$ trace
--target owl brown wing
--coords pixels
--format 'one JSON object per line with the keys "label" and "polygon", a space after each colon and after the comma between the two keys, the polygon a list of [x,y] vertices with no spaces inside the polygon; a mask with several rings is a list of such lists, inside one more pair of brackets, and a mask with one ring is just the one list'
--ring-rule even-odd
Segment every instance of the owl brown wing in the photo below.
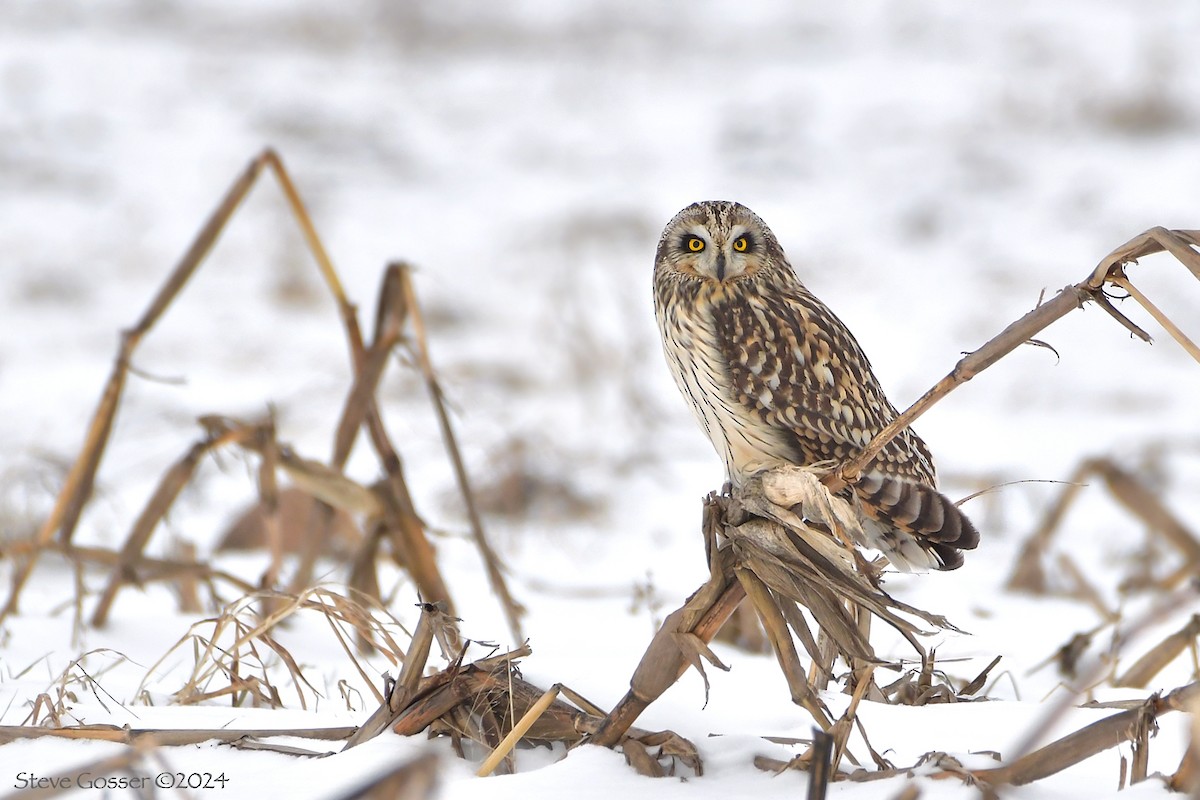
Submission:
{"label": "owl brown wing", "polygon": [[[768,293],[759,292],[753,282],[745,282],[714,307],[714,319],[734,398],[772,427],[783,429],[792,436],[798,464],[839,463],[860,450],[898,414],[884,395],[864,353],[845,325],[797,281],[787,287],[769,286]],[[922,563],[911,558],[924,550],[932,560],[923,564],[953,570],[963,563],[962,550],[977,547],[980,534],[959,508],[937,490],[932,458],[924,442],[908,428],[893,439],[869,465],[861,481],[852,488],[865,514],[878,524],[864,526],[869,545],[884,551],[897,565]],[[910,536],[919,550],[905,551],[905,536]]]}
{"label": "owl brown wing", "polygon": [[[786,285],[770,284],[764,293],[755,281],[744,281],[714,306],[714,321],[736,399],[770,425],[790,432],[803,465],[826,461],[839,462],[859,451],[898,414],[884,395],[864,353],[846,326],[796,279]],[[931,456],[923,441],[908,429],[892,440],[872,463],[873,469],[934,487],[936,480]]]}

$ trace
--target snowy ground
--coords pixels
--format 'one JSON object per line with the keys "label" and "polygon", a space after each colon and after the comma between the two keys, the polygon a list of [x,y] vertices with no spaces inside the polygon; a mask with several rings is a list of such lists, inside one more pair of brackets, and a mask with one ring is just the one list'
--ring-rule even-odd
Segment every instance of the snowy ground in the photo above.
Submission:
{"label": "snowy ground", "polygon": [[[634,3],[282,2],[105,3],[9,0],[0,12],[0,541],[13,541],[35,530],[76,453],[123,329],[132,324],[233,177],[266,144],[283,154],[352,296],[368,319],[383,264],[398,257],[412,262],[469,467],[482,487],[517,454],[547,488],[517,515],[486,520],[528,614],[526,677],[542,686],[561,680],[604,706],[616,702],[658,621],[705,578],[698,500],[721,481],[718,463],[674,392],[659,353],[648,291],[652,253],[662,224],[694,199],[740,199],[773,226],[806,282],[854,329],[895,403],[902,407],[1048,292],[1081,279],[1104,253],[1149,226],[1200,228],[1200,80],[1193,36],[1200,7],[1186,0],[1145,5],[1077,0],[1007,3],[1003,10],[957,4]],[[133,379],[77,542],[118,546],[160,475],[200,435],[193,418],[214,412],[252,417],[276,403],[281,437],[310,457],[325,458],[350,373],[336,315],[273,184],[257,188],[194,283],[136,354],[136,367],[155,379]],[[1135,471],[1188,520],[1200,495],[1200,368],[1129,302],[1125,306],[1157,339],[1144,346],[1095,307],[1070,316],[1042,336],[1058,351],[1024,347],[937,407],[916,426],[937,454],[946,492],[957,497],[1006,480],[1064,480],[1081,458],[1108,454]],[[759,737],[809,734],[772,659],[720,648],[732,672],[714,674],[707,708],[699,676],[688,675],[643,717],[644,727],[674,729],[699,745],[708,771],[692,781],[641,779],[608,751],[519,754],[520,774],[480,782],[446,745],[384,735],[351,752],[318,761],[204,745],[160,750],[171,769],[226,773],[225,796],[329,797],[427,748],[441,754],[442,797],[798,796],[804,775],[767,776],[750,765],[755,753],[787,758],[796,751]],[[136,696],[147,671],[192,624],[164,588],[124,592],[105,631],[74,629],[72,570],[48,557],[0,637],[0,724],[17,725],[78,655],[110,697],[79,690],[69,720],[146,727],[279,727],[359,724],[371,704],[339,697],[338,681],[367,690],[322,622],[288,631],[290,649],[326,683],[281,711],[164,705],[187,664],[171,658],[146,683],[150,706]],[[1053,668],[1032,669],[1099,618],[1086,603],[1015,596],[1001,590],[1018,547],[1060,488],[1025,482],[967,504],[985,539],[960,572],[892,581],[903,599],[946,614],[973,636],[940,636],[938,654],[965,680],[1003,654],[992,702],[916,709],[869,705],[860,712],[874,745],[900,766],[931,750],[1012,752],[1063,690]],[[439,557],[470,637],[508,642],[454,496],[452,476],[418,377],[394,368],[382,390],[420,511],[440,530]],[[1133,562],[1150,556],[1167,573],[1179,560],[1092,486],[1057,540],[1112,605],[1135,617],[1152,598],[1117,593]],[[222,528],[254,492],[251,465],[233,456],[206,464],[150,547],[159,554],[177,537],[210,552]],[[19,774],[49,775],[118,752],[118,746],[39,739],[0,746],[0,788],[21,788]],[[1124,746],[1006,797],[1112,797]],[[1184,327],[1200,317],[1200,290],[1176,263],[1160,255],[1130,273]],[[1186,720],[1176,715],[1151,743],[1150,771],[1173,772],[1186,745]],[[1097,690],[1102,698],[1137,697],[1189,681],[1187,656],[1146,690]],[[902,785],[836,784],[834,797],[889,797]],[[921,781],[922,797],[973,797],[959,783]],[[413,590],[397,577],[393,613],[413,623]],[[1188,605],[1143,637],[1143,649],[1196,611]],[[349,472],[368,482],[378,467],[361,447]],[[1061,733],[1107,712],[1077,709],[1057,723]],[[226,566],[254,580],[265,562],[244,556]],[[1154,779],[1121,795],[1156,798],[1167,793]],[[105,576],[85,574],[89,608]],[[881,636],[880,651],[899,658],[904,647]]]}

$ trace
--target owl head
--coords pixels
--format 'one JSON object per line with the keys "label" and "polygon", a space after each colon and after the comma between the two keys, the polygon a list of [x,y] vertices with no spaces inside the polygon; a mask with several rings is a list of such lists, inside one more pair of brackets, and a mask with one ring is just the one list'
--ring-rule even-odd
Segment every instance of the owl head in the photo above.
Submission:
{"label": "owl head", "polygon": [[780,266],[788,269],[786,258],[774,234],[758,216],[741,204],[725,201],[705,201],[693,204],[680,211],[666,226],[656,252],[656,271],[665,277],[668,273],[681,278],[721,283],[738,281],[753,277],[765,269]]}

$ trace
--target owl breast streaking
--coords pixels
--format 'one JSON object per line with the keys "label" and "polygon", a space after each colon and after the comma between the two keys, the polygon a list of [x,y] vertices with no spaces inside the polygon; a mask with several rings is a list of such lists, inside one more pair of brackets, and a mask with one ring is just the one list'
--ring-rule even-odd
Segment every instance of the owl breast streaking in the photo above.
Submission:
{"label": "owl breast streaking", "polygon": [[[846,326],[800,282],[773,233],[757,215],[738,203],[703,201],[681,210],[666,227],[657,249],[654,276],[655,309],[666,357],[678,386],[725,465],[727,477],[736,487],[758,471],[785,464],[832,467],[860,451],[898,414],[882,390],[864,353]],[[843,494],[860,509],[867,545],[883,551],[898,568],[956,569],[964,562],[961,550],[977,547],[979,533],[957,507],[936,489],[935,469],[926,444],[909,428],[895,437],[865,469],[861,480]]]}

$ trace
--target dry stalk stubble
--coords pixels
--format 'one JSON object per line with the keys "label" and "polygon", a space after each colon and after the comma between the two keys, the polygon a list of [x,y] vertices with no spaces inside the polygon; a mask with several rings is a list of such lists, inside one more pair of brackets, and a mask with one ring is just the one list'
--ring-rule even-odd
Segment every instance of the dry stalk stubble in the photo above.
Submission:
{"label": "dry stalk stubble", "polygon": [[[427,385],[471,523],[472,533],[516,640],[521,641],[520,609],[504,582],[503,569],[483,530],[429,352],[425,327],[411,282],[411,271],[403,264],[388,265],[380,293],[374,340],[369,349],[364,342],[355,306],[347,299],[342,283],[291,178],[278,155],[269,148],[256,156],[235,180],[136,323],[123,333],[118,353],[87,432],[82,449],[68,473],[53,508],[31,543],[4,548],[7,555],[20,557],[13,574],[9,595],[0,613],[0,622],[18,610],[19,598],[40,556],[47,551],[71,552],[73,534],[92,491],[118,412],[136,348],[164,315],[212,250],[222,231],[264,170],[274,175],[339,312],[349,346],[355,380],[336,432],[331,467],[340,474],[359,428],[365,427],[388,478],[378,488],[384,499],[383,525],[427,601],[453,604],[437,566],[422,523],[414,510],[403,476],[400,459],[384,430],[374,392],[389,355],[400,343],[409,347]],[[200,458],[213,447],[230,443],[228,439],[208,437],[195,445],[165,475],[126,540],[106,588],[92,616],[93,625],[103,626],[119,588],[138,577],[135,572],[149,538],[195,469]],[[327,536],[333,511],[324,504],[311,523],[310,538],[291,585],[292,593],[308,587],[320,540]],[[277,455],[272,436],[257,446],[264,460],[258,483],[269,510],[274,489],[273,475],[266,475]],[[359,563],[355,576],[365,591],[373,588]],[[263,577],[278,578],[278,552]],[[413,337],[403,336],[404,327],[411,326]]]}
{"label": "dry stalk stubble", "polygon": [[[831,470],[822,480],[830,492],[836,492],[853,482],[889,441],[942,398],[1036,336],[1049,325],[1088,302],[1096,303],[1134,335],[1148,342],[1151,337],[1114,307],[1105,293],[1107,285],[1122,288],[1139,303],[1200,363],[1200,350],[1139,291],[1135,291],[1125,272],[1126,265],[1148,255],[1168,251],[1200,281],[1200,254],[1193,248],[1200,245],[1200,231],[1155,228],[1138,235],[1106,256],[1083,282],[1069,286],[1013,323],[981,347],[963,357],[950,372],[874,438],[861,453]],[[707,643],[746,595],[744,582],[733,577],[738,566],[714,569],[712,577],[680,609],[669,616],[652,641],[631,680],[630,690],[609,714],[591,741],[611,748],[620,743],[623,734],[644,709],[674,683],[695,659],[677,643],[694,639]],[[810,707],[809,693],[795,685],[794,650],[776,629],[771,640],[791,685],[793,698],[810,710],[819,723],[826,722],[822,711]],[[778,524],[795,540],[804,541],[805,535],[774,515]],[[990,777],[1004,780],[1016,773],[996,773]],[[848,548],[850,559],[859,559],[853,548]],[[803,642],[812,639],[796,629]],[[859,570],[864,576],[862,561],[856,561]],[[706,542],[712,540],[706,524]],[[761,617],[765,609],[756,604]]]}
{"label": "dry stalk stubble", "polygon": [[[636,717],[690,666],[722,665],[706,644],[748,593],[767,630],[793,695],[834,738],[833,772],[845,749],[857,702],[877,688],[870,672],[877,662],[869,645],[866,608],[900,630],[922,656],[922,683],[933,672],[907,614],[941,627],[946,621],[896,602],[881,590],[874,571],[849,544],[837,518],[823,517],[834,537],[804,525],[791,506],[774,503],[759,486],[747,494],[707,500],[704,526],[710,555],[711,578],[663,623],[634,674],[627,697],[607,715],[568,706],[552,692],[543,692],[519,679],[513,661],[528,649],[461,664],[461,656],[438,674],[420,677],[430,651],[428,634],[405,655],[401,679],[387,692],[378,694],[380,719],[360,729],[348,747],[391,724],[397,733],[412,734],[440,723],[492,747],[519,722],[529,740],[626,744],[626,755],[645,772],[661,774],[660,757],[676,757],[700,771],[694,747],[669,732],[651,734],[631,728]],[[349,340],[355,379],[336,433],[330,480],[312,479],[329,495],[337,495],[341,468],[358,429],[365,426],[388,476],[381,486],[349,491],[376,503],[410,569],[419,561],[403,531],[424,533],[405,487],[399,459],[382,426],[374,393],[388,353],[399,343],[408,341],[428,387],[489,577],[518,641],[520,608],[504,586],[502,567],[485,539],[432,364],[407,267],[390,265],[381,291],[374,340],[368,349],[349,301],[291,180],[275,153],[269,150],[256,157],[230,189],[138,322],[125,334],[84,443],[54,507],[31,545],[5,549],[24,555],[0,619],[16,611],[21,591],[42,551],[75,551],[70,540],[92,489],[113,426],[134,351],[192,276],[263,169],[275,174],[338,307]],[[891,438],[949,393],[1076,308],[1093,301],[1139,338],[1150,337],[1109,303],[1105,286],[1122,288],[1199,362],[1200,350],[1126,277],[1125,265],[1154,252],[1169,251],[1200,280],[1200,232],[1154,228],[1115,250],[1085,279],[1043,303],[973,352],[874,439],[862,453],[823,476],[826,491],[835,492],[853,481]],[[260,486],[269,510],[275,467],[306,463],[273,439],[240,438],[253,426],[233,426],[196,444],[164,477],[120,553],[90,553],[91,561],[112,564],[113,573],[92,621],[102,625],[116,591],[148,566],[221,578],[219,571],[147,558],[143,551],[151,533],[205,451],[229,442],[262,451]],[[971,777],[992,784],[1029,782],[1124,740],[1136,741],[1133,780],[1144,778],[1147,732],[1156,715],[1195,704],[1196,688],[1194,683],[1031,752],[1004,767],[971,773]],[[829,680],[833,654],[840,654],[854,669],[857,681],[851,710],[835,723],[812,688]],[[298,690],[303,677],[288,654],[267,636],[273,623],[229,623],[239,647],[262,641],[288,666]],[[800,667],[792,636],[798,637],[815,664],[810,678]],[[429,591],[439,613],[449,608],[449,592]],[[211,674],[199,661],[189,686],[195,689]],[[272,692],[270,684],[230,686],[230,691]],[[818,638],[807,628],[802,606],[817,618]],[[206,664],[217,664],[214,636],[207,640]],[[379,630],[341,619],[355,629],[378,637]],[[305,580],[313,558],[307,555],[296,578]],[[401,335],[406,320],[414,326],[415,342]],[[289,614],[305,602],[294,597],[282,607]],[[277,554],[266,576],[278,576]],[[659,747],[659,757],[645,758],[649,747]],[[501,747],[489,764],[509,756]],[[338,639],[354,659],[345,636]],[[1174,640],[1162,650],[1179,651]]]}

